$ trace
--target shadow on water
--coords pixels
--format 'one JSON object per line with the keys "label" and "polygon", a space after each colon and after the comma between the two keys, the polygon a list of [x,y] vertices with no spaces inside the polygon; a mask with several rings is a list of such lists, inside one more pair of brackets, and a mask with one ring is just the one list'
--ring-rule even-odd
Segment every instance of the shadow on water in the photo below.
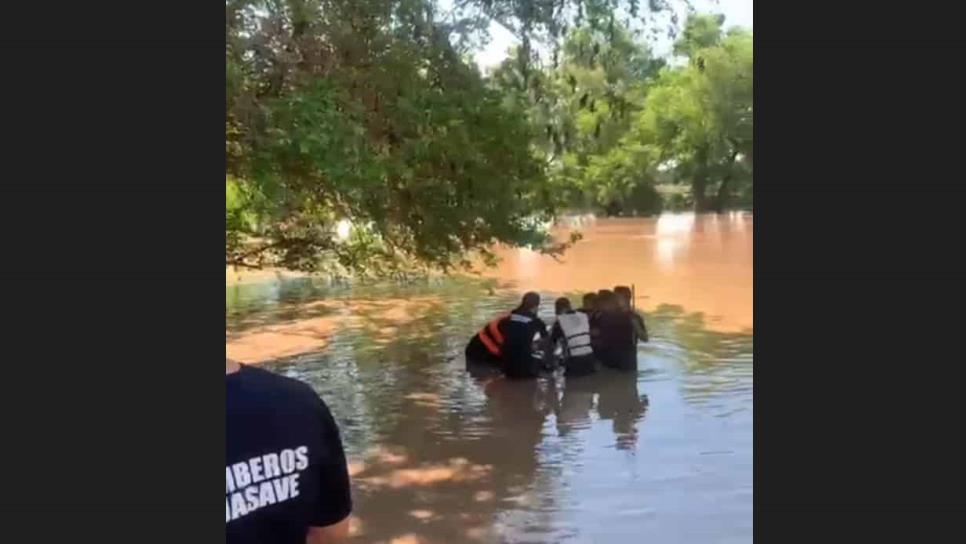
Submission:
{"label": "shadow on water", "polygon": [[[354,542],[638,542],[640,534],[650,534],[659,542],[749,541],[751,533],[751,473],[752,333],[719,333],[706,328],[703,316],[676,306],[662,305],[646,316],[653,341],[639,349],[640,370],[635,374],[607,370],[571,380],[559,375],[528,381],[473,378],[466,372],[462,352],[468,338],[488,319],[516,305],[518,295],[493,290],[493,284],[464,280],[403,288],[336,290],[308,287],[276,291],[269,300],[228,303],[228,328],[242,331],[251,324],[312,319],[325,307],[336,318],[326,349],[269,362],[268,368],[311,383],[327,402],[340,425],[352,469],[355,503]],[[553,296],[546,292],[540,316],[551,323]]]}

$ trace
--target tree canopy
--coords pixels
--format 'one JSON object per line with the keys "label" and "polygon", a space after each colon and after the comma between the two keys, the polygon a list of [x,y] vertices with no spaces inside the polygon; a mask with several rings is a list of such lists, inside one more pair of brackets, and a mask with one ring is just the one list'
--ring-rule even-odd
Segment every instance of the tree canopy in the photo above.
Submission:
{"label": "tree canopy", "polygon": [[[644,213],[660,205],[654,186],[659,165],[673,164],[674,181],[699,179],[724,186],[724,195],[751,169],[751,35],[738,31],[726,35],[702,19],[689,18],[676,48],[689,59],[687,66],[668,69],[630,29],[630,22],[667,9],[667,4],[604,0],[454,0],[445,11],[433,0],[227,0],[226,17],[226,264],[251,267],[273,266],[310,271],[389,274],[417,267],[448,269],[467,265],[473,252],[488,258],[495,243],[530,247],[557,254],[574,241],[553,242],[544,226],[563,210],[581,206],[616,206]],[[498,20],[521,40],[513,55],[490,75],[482,75],[470,58],[490,20]],[[532,45],[548,43],[552,58],[540,59]]]}

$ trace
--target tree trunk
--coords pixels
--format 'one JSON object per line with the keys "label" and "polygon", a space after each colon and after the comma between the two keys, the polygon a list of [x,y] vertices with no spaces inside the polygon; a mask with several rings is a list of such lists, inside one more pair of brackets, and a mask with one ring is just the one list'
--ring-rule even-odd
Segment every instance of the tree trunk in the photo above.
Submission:
{"label": "tree trunk", "polygon": [[730,182],[733,176],[733,167],[738,154],[737,148],[732,154],[730,158],[728,170],[723,179],[718,189],[713,203],[714,211],[719,214],[723,212],[728,202],[730,195]]}
{"label": "tree trunk", "polygon": [[731,157],[728,161],[728,171],[718,187],[718,191],[714,196],[714,202],[713,204],[715,213],[722,213],[726,206],[731,195],[731,179],[734,174],[734,170],[735,162],[738,158],[738,146],[735,144],[735,149],[731,153]]}
{"label": "tree trunk", "polygon": [[725,176],[720,185],[714,199],[713,206],[715,212],[719,214],[723,213],[724,210],[730,197],[729,184],[731,177],[730,173]]}
{"label": "tree trunk", "polygon": [[708,200],[706,195],[707,175],[703,169],[696,172],[692,180],[692,193],[694,204],[694,211],[697,213],[701,213],[707,211],[709,207]]}

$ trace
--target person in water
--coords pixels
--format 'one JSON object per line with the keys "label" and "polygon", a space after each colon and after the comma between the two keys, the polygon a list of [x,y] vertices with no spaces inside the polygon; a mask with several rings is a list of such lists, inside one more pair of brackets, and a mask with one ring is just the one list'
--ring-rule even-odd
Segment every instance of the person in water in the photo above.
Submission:
{"label": "person in water", "polygon": [[576,310],[576,311],[584,313],[590,316],[596,312],[597,294],[591,292],[583,295],[582,300],[582,307]]}
{"label": "person in water", "polygon": [[[505,338],[503,346],[503,369],[507,377],[514,378],[536,377],[543,365],[543,361],[533,355],[534,340],[538,335],[544,346],[548,344],[549,338],[547,326],[536,314],[540,304],[540,295],[535,292],[528,292],[524,296],[519,306],[511,312],[507,319]],[[550,353],[549,347],[545,347],[543,352]]]}
{"label": "person in water", "polygon": [[538,293],[528,292],[524,296],[519,306],[506,315],[492,320],[472,338],[466,347],[465,352],[468,370],[472,370],[473,364],[488,364],[499,368],[509,377],[536,377],[542,365],[542,361],[533,356],[533,339],[538,336],[545,341],[549,339],[546,325],[536,314],[540,304],[540,297]]}
{"label": "person in water", "polygon": [[590,315],[590,320],[592,344],[595,351],[598,355],[598,360],[603,361],[600,353],[604,348],[600,325],[602,315],[606,311],[610,311],[616,308],[616,304],[613,292],[606,289],[601,289],[596,294],[594,301],[594,309]]}
{"label": "person in water", "polygon": [[597,362],[591,344],[589,317],[586,313],[574,311],[568,298],[562,297],[555,300],[555,312],[557,316],[557,320],[552,329],[551,336],[551,345],[556,346],[559,342],[562,346],[562,359],[565,370],[565,375],[570,376],[586,375],[596,371]]}
{"label": "person in water", "polygon": [[605,291],[604,295],[598,298],[600,312],[597,324],[600,332],[594,345],[595,354],[604,366],[622,370],[637,370],[637,334],[635,322],[629,311],[625,311],[622,298],[611,291]]}
{"label": "person in water", "polygon": [[591,339],[592,343],[599,333],[596,323],[598,315],[597,304],[598,293],[590,292],[583,295],[582,302],[582,307],[576,311],[586,314],[589,322]]}
{"label": "person in water", "polygon": [[634,310],[632,303],[632,290],[626,286],[616,286],[613,291],[617,295],[619,306],[621,311],[628,315],[631,320],[634,327],[635,335],[634,345],[636,346],[638,340],[645,342],[649,341],[648,334],[645,323],[642,317],[638,312]]}
{"label": "person in water", "polygon": [[484,367],[500,368],[502,360],[502,348],[506,326],[507,315],[501,315],[488,323],[477,333],[471,338],[465,349],[467,370],[473,370],[477,367]]}

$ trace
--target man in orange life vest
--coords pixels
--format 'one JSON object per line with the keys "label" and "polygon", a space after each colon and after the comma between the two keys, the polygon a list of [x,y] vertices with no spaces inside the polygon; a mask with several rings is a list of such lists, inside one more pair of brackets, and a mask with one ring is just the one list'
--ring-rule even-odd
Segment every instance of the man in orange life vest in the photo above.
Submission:
{"label": "man in orange life vest", "polygon": [[466,347],[465,352],[468,370],[475,363],[482,363],[499,368],[509,377],[532,377],[537,375],[542,362],[533,356],[532,347],[534,338],[537,334],[545,341],[548,337],[547,326],[536,314],[540,301],[540,295],[534,292],[528,292],[524,296],[520,305],[510,313],[493,320],[481,329],[470,341]]}

